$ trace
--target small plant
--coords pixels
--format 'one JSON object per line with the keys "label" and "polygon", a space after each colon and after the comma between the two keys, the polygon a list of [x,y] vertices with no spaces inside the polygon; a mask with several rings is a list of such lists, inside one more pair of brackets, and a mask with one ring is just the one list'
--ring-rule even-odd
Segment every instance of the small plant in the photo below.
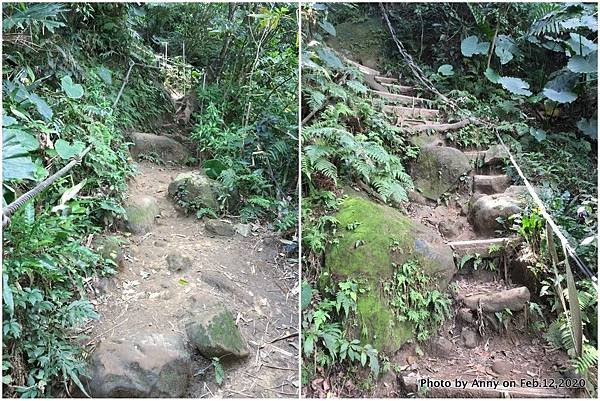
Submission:
{"label": "small plant", "polygon": [[221,385],[223,382],[225,377],[225,373],[222,365],[220,361],[220,358],[216,357],[211,358],[211,365],[214,369],[215,381],[217,385]]}
{"label": "small plant", "polygon": [[425,274],[417,260],[411,260],[400,266],[394,265],[395,269],[392,281],[384,283],[384,291],[390,295],[392,300],[390,304],[393,308],[399,322],[408,321],[414,326],[413,333],[418,341],[425,341],[450,314],[450,301],[447,295],[437,290],[431,290],[431,278]]}
{"label": "small plant", "polygon": [[162,159],[157,153],[153,152],[148,152],[150,153],[142,153],[138,154],[137,158],[141,161],[148,161],[152,163],[156,164],[160,166],[164,166],[166,164],[165,163]]}

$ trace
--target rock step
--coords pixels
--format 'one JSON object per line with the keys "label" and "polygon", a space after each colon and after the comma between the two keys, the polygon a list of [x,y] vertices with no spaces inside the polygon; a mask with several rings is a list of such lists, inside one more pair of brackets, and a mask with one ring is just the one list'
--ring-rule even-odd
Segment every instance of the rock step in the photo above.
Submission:
{"label": "rock step", "polygon": [[398,81],[398,79],[389,77],[377,76],[375,76],[375,79],[382,84],[390,84],[397,83]]}
{"label": "rock step", "polygon": [[[455,378],[441,377],[437,380],[446,380],[450,381],[450,386],[446,387],[436,386],[423,386],[423,390],[427,389],[427,393],[426,397],[431,398],[567,398],[571,396],[564,390],[558,390],[550,388],[516,387],[503,387],[501,379],[496,389],[489,386],[473,386],[473,381],[476,377],[469,377],[465,376]],[[417,394],[421,387],[419,383],[420,379],[426,380],[427,377],[412,376],[408,377],[404,376],[403,379],[406,390],[413,393]],[[465,388],[456,386],[455,379],[460,379],[468,382]],[[427,376],[432,380],[436,380],[437,378]],[[488,380],[494,379],[489,376]],[[519,379],[516,385],[520,384]]]}
{"label": "rock step", "polygon": [[467,294],[469,295],[458,294],[455,299],[460,302],[469,309],[476,312],[481,305],[481,311],[491,313],[500,312],[506,309],[517,312],[524,309],[530,299],[530,293],[527,287],[522,286],[517,288],[495,291],[490,291],[477,294]]}
{"label": "rock step", "polygon": [[370,92],[388,100],[396,102],[405,105],[413,106],[420,105],[418,106],[430,104],[431,100],[398,94],[380,91],[372,90]]}
{"label": "rock step", "polygon": [[485,157],[486,153],[486,151],[478,150],[474,150],[476,151],[465,151],[463,152],[470,160],[475,161],[479,160],[483,161]]}
{"label": "rock step", "polygon": [[503,193],[511,184],[511,178],[504,174],[499,175],[473,175],[473,188],[474,192],[477,192],[490,195],[492,194]]}
{"label": "rock step", "polygon": [[[460,258],[466,255],[470,255],[477,254],[481,257],[495,257],[499,255],[506,246],[515,244],[522,240],[518,237],[504,237],[502,238],[496,238],[479,240],[459,241],[448,242],[447,244],[452,248],[456,255]],[[501,247],[501,250],[494,252],[490,252],[490,247],[495,246]]]}
{"label": "rock step", "polygon": [[439,110],[435,109],[415,108],[400,106],[393,106],[387,105],[383,107],[383,112],[393,114],[397,116],[404,117],[413,117],[432,118],[436,118],[439,114]]}
{"label": "rock step", "polygon": [[435,122],[425,120],[421,119],[402,119],[397,125],[402,126],[406,126],[411,127],[420,126],[425,124],[429,125],[430,124],[435,124]]}
{"label": "rock step", "polygon": [[345,59],[348,63],[356,67],[364,74],[374,75],[377,76],[381,74],[380,72],[376,70],[358,63],[349,59]]}
{"label": "rock step", "polygon": [[414,94],[416,90],[412,87],[399,85],[398,84],[388,83],[381,82],[381,85],[401,94],[410,95]]}

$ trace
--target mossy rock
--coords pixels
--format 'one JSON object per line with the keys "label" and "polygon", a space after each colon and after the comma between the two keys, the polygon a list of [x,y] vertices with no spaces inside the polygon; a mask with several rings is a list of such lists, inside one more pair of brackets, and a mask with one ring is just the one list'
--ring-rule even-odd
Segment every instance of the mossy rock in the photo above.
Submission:
{"label": "mossy rock", "polygon": [[125,224],[128,231],[135,234],[143,234],[151,230],[155,218],[160,212],[157,199],[150,196],[137,196],[129,199],[128,200],[125,206],[126,220]]}
{"label": "mossy rock", "polygon": [[462,152],[455,148],[443,146],[433,146],[429,145],[421,148],[420,153],[417,159],[411,167],[411,175],[415,185],[424,197],[431,200],[437,200],[441,195],[450,191],[457,187],[461,176],[469,172],[472,168],[468,157]]}
{"label": "mossy rock", "polygon": [[164,136],[147,133],[142,133],[134,132],[129,134],[129,135],[134,145],[130,149],[131,154],[134,158],[138,158],[141,154],[146,156],[154,154],[160,158],[164,162],[173,162],[183,164],[189,159],[189,154],[183,145],[171,138]]}
{"label": "mossy rock", "polygon": [[401,323],[396,319],[382,288],[383,283],[392,279],[394,272],[394,264],[399,266],[411,260],[417,260],[425,273],[431,278],[432,286],[444,291],[456,271],[452,251],[436,231],[412,220],[395,209],[377,204],[369,200],[358,197],[349,197],[341,205],[336,217],[340,223],[340,231],[343,235],[339,238],[337,243],[328,249],[325,256],[325,269],[321,285],[331,280],[340,281],[350,278],[366,283],[367,292],[359,297],[357,304],[357,319],[362,333],[367,333],[364,340],[371,343],[378,349],[388,352],[394,352],[412,336],[412,327],[407,323]]}
{"label": "mossy rock", "polygon": [[248,347],[239,330],[235,323],[235,320],[231,312],[222,305],[217,305],[211,309],[201,312],[185,325],[187,335],[191,343],[195,345],[203,356],[207,358],[218,357],[227,357],[242,358],[249,355]]}
{"label": "mossy rock", "polygon": [[124,263],[124,254],[123,245],[124,241],[121,237],[114,235],[107,236],[101,237],[96,237],[93,242],[93,249],[105,260],[111,261],[113,263],[117,266],[121,267]]}
{"label": "mossy rock", "polygon": [[376,17],[371,17],[359,22],[354,21],[341,23],[335,26],[336,32],[336,36],[331,36],[327,38],[327,44],[349,58],[358,62],[363,65],[377,70],[380,66],[380,62],[384,57],[385,42],[387,38],[385,29],[380,19]]}
{"label": "mossy rock", "polygon": [[197,172],[189,172],[178,174],[174,180],[170,184],[168,188],[168,193],[172,198],[176,200],[178,206],[185,209],[189,209],[210,208],[217,212],[219,206],[217,200],[217,194],[219,193],[220,187],[217,182],[209,178],[198,170]]}

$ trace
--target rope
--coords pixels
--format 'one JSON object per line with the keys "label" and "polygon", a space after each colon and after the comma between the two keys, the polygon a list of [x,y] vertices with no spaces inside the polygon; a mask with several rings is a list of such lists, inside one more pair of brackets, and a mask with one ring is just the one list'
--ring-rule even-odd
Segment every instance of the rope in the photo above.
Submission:
{"label": "rope", "polygon": [[405,50],[403,45],[398,39],[392,26],[383,3],[380,3],[380,7],[394,41],[400,53],[416,78],[431,92],[437,96],[447,105],[453,109],[465,113],[481,125],[492,130],[495,134],[503,148],[509,156],[511,163],[524,183],[525,187],[540,210],[541,214],[546,220],[560,241],[565,253],[575,261],[580,271],[591,280],[595,289],[598,290],[598,278],[580,259],[567,239],[562,233],[559,226],[556,224],[532,186],[525,176],[510,150],[500,136],[495,126],[491,123],[472,116],[471,110],[464,110],[454,102],[439,92],[418,66],[414,62],[411,56]]}
{"label": "rope", "polygon": [[2,226],[4,227],[10,224],[10,216],[18,209],[31,199],[36,196],[79,163],[81,162],[83,158],[91,149],[93,145],[90,145],[79,155],[62,168],[29,191],[22,195],[16,200],[2,210]]}

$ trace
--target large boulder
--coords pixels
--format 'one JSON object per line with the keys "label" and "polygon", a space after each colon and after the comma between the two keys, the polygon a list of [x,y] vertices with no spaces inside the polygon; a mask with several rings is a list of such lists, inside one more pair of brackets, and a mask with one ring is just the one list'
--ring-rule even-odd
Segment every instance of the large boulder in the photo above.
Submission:
{"label": "large boulder", "polygon": [[202,310],[190,321],[185,326],[186,331],[189,341],[197,347],[200,353],[206,358],[219,357],[227,357],[242,358],[249,355],[248,347],[239,330],[236,325],[235,320],[231,312],[222,305],[218,304],[206,310]]}
{"label": "large boulder", "polygon": [[171,138],[148,133],[139,133],[135,132],[129,134],[134,145],[130,149],[131,154],[135,158],[142,154],[147,155],[155,155],[165,162],[173,162],[183,164],[190,157],[183,145]]}
{"label": "large boulder", "polygon": [[507,219],[512,215],[521,212],[526,203],[525,195],[526,191],[524,186],[511,186],[502,193],[489,195],[480,196],[472,200],[469,212],[469,219],[477,232],[484,234],[493,234],[497,229],[502,229],[502,225],[498,222],[498,218]]}
{"label": "large boulder", "polygon": [[422,147],[419,155],[416,161],[411,165],[411,175],[416,187],[421,193],[425,197],[431,200],[436,200],[443,194],[457,187],[460,177],[468,173],[472,168],[468,158],[464,153],[457,149],[452,147],[427,145]]}
{"label": "large boulder", "polygon": [[200,171],[195,171],[178,174],[174,180],[169,184],[168,193],[176,202],[179,207],[187,210],[203,208],[210,208],[216,211],[219,207],[217,200],[217,196],[219,187],[217,182],[209,178]]}
{"label": "large boulder", "polygon": [[125,225],[127,230],[135,234],[143,234],[151,230],[155,218],[160,212],[157,199],[150,196],[133,196],[127,200],[124,208],[126,213],[126,218]]}
{"label": "large boulder", "polygon": [[190,354],[185,348],[183,339],[180,335],[155,333],[151,334],[139,333],[129,338],[115,338],[102,341],[95,350],[92,355],[90,363],[90,378],[87,386],[92,397],[99,398],[180,398],[184,396],[189,385],[192,367]]}
{"label": "large boulder", "polygon": [[392,280],[396,268],[409,261],[416,260],[425,275],[429,277],[431,286],[443,291],[456,272],[452,251],[436,231],[412,220],[395,209],[377,204],[369,200],[358,197],[350,197],[342,203],[336,217],[340,224],[342,237],[325,252],[325,271],[321,279],[321,285],[327,285],[331,279],[338,281],[352,278],[365,283],[368,290],[359,296],[357,303],[357,317],[360,327],[366,328],[367,336],[366,340],[378,349],[393,353],[414,335],[414,328],[409,322],[399,322],[391,305],[390,294],[383,290],[383,283]]}

